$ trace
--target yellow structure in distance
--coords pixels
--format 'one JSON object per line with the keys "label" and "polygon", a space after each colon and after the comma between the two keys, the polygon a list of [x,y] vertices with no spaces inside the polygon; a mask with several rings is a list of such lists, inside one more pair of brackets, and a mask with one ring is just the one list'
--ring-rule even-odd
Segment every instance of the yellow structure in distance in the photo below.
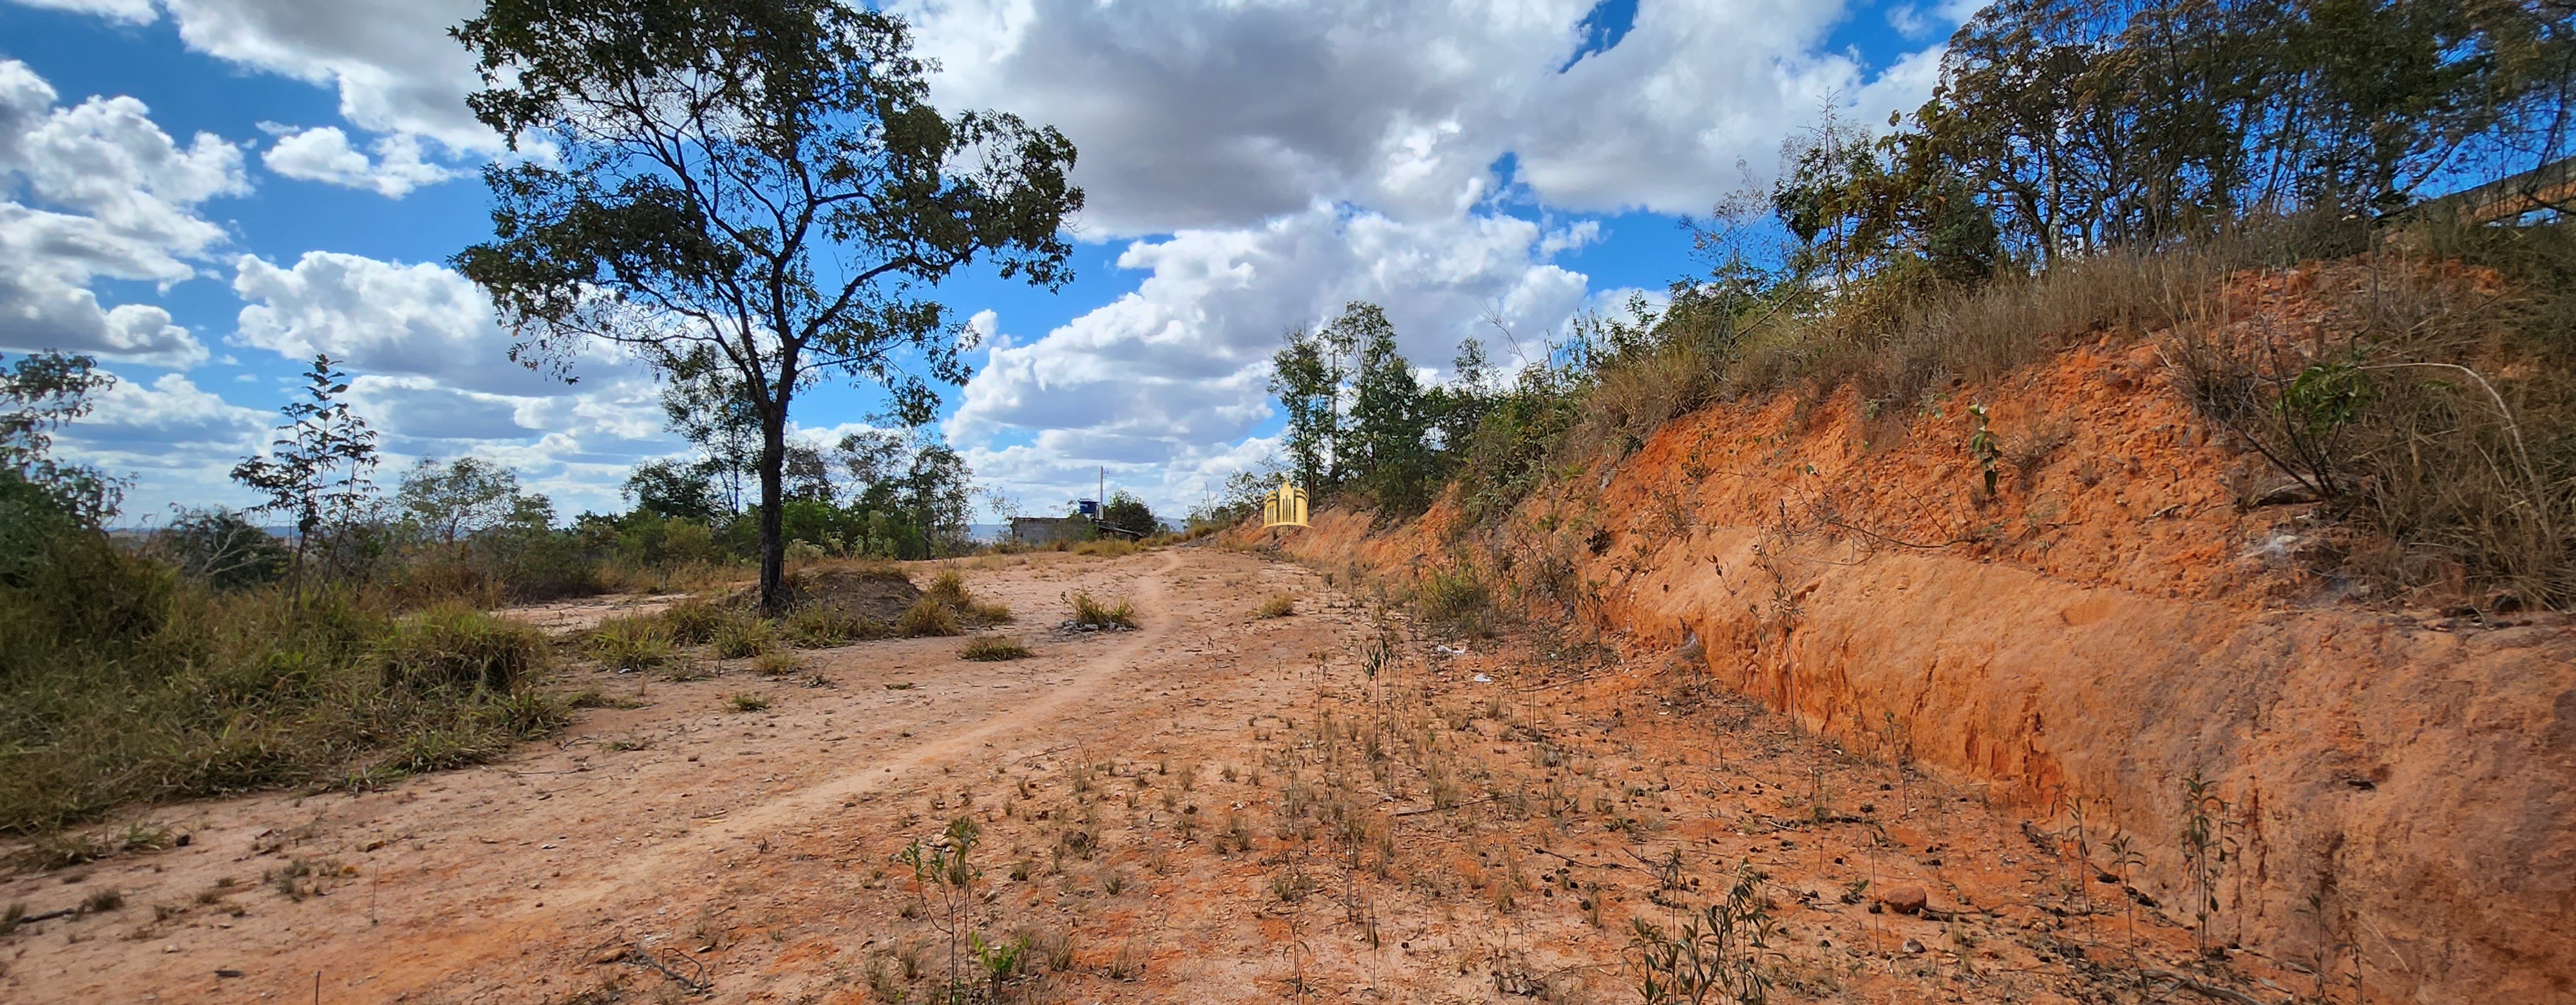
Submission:
{"label": "yellow structure in distance", "polygon": [[1307,492],[1283,479],[1281,486],[1264,497],[1263,514],[1265,528],[1283,526],[1308,527],[1309,505]]}

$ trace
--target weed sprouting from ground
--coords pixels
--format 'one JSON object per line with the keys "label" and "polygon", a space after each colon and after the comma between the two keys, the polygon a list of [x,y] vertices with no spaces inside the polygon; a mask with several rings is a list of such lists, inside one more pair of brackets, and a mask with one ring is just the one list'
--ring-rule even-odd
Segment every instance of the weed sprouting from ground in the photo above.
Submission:
{"label": "weed sprouting from ground", "polygon": [[2219,907],[2217,889],[2229,856],[2229,848],[2223,832],[2223,817],[2230,804],[2217,793],[2216,783],[2196,770],[2185,780],[2185,819],[2179,842],[2192,889],[2195,945],[2205,955],[2212,948],[2211,914]]}
{"label": "weed sprouting from ground", "polygon": [[771,707],[772,700],[766,696],[755,693],[744,692],[728,696],[728,706],[737,712],[752,712],[764,710]]}
{"label": "weed sprouting from ground", "polygon": [[1255,611],[1255,619],[1272,619],[1290,616],[1296,613],[1296,598],[1291,594],[1282,593],[1269,596]]}
{"label": "weed sprouting from ground", "polygon": [[1463,564],[1432,568],[1424,573],[1414,591],[1414,599],[1425,617],[1445,630],[1464,635],[1486,636],[1491,634],[1491,596],[1485,584],[1478,578],[1473,570]]}
{"label": "weed sprouting from ground", "polygon": [[1647,1003],[1709,1002],[1765,1003],[1773,984],[1768,943],[1774,934],[1773,922],[1763,904],[1759,874],[1748,861],[1740,862],[1727,895],[1697,911],[1686,913],[1669,929],[1642,918],[1632,919],[1629,948],[1639,967],[1638,990]]}
{"label": "weed sprouting from ground", "polygon": [[926,842],[917,838],[895,857],[897,862],[911,867],[915,878],[924,888],[937,891],[943,911],[937,922],[948,940],[948,984],[952,994],[961,990],[958,945],[962,934],[963,912],[975,898],[974,887],[982,873],[972,862],[972,853],[982,829],[972,816],[961,816],[951,820],[938,838]]}

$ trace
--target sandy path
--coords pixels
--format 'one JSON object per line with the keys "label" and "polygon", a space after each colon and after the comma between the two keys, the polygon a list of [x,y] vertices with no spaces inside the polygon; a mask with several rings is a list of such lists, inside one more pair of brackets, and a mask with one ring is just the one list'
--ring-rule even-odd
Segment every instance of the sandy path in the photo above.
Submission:
{"label": "sandy path", "polygon": [[[1628,916],[1663,912],[1635,863],[1685,853],[1694,879],[1721,881],[1742,861],[1763,867],[1784,933],[1783,1000],[1860,994],[1868,1000],[2066,1000],[2081,980],[2062,959],[2066,924],[2035,908],[2051,879],[2012,824],[1932,786],[1800,741],[1733,706],[1686,707],[1640,669],[1560,650],[1474,641],[1475,657],[1446,656],[1409,631],[1383,677],[1363,679],[1356,654],[1383,624],[1306,569],[1193,547],[1107,560],[1053,554],[976,560],[968,584],[1018,611],[1036,657],[1002,665],[957,661],[957,639],[889,640],[806,654],[823,688],[735,672],[688,684],[575,670],[571,680],[641,707],[586,709],[564,736],[502,764],[414,778],[381,793],[260,796],[139,813],[190,834],[190,846],[0,882],[0,900],[49,911],[112,887],[125,906],[0,935],[0,1001],[586,1002],[675,999],[680,986],[616,956],[637,947],[710,982],[713,1001],[868,1002],[871,979],[926,1001],[947,961],[935,906],[892,855],[960,813],[979,819],[981,876],[964,927],[1067,947],[1009,987],[1014,1000],[1074,1002],[1311,1000],[1465,1002],[1543,991],[1560,1001],[1633,1001],[1620,962]],[[1833,897],[1859,878],[1924,884],[1942,905],[1980,904],[1972,923],[1873,915]],[[1064,591],[1134,598],[1140,631],[1070,636],[1054,631]],[[1867,808],[1865,823],[1798,823],[1781,797],[1813,782]],[[1256,621],[1252,608],[1279,591],[1300,597],[1298,616]],[[730,710],[740,692],[772,699],[765,712]]]}

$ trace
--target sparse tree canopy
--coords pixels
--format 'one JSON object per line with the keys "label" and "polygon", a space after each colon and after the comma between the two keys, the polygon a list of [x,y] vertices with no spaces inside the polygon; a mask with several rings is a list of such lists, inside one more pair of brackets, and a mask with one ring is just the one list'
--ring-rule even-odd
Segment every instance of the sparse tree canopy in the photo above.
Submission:
{"label": "sparse tree canopy", "polygon": [[455,35],[475,53],[487,87],[469,100],[481,120],[519,145],[546,144],[554,158],[493,165],[484,175],[495,197],[493,240],[460,253],[456,266],[488,291],[521,340],[514,354],[525,363],[558,367],[589,338],[620,343],[678,382],[717,376],[759,426],[763,603],[779,605],[785,543],[780,534],[790,405],[797,392],[828,376],[880,383],[893,392],[896,415],[920,422],[937,403],[932,381],[962,381],[961,328],[930,295],[933,283],[982,258],[1004,275],[1053,289],[1069,277],[1063,226],[1083,200],[1067,179],[1076,151],[1058,131],[992,112],[944,116],[927,102],[926,70],[901,19],[828,0],[493,0]]}
{"label": "sparse tree canopy", "polygon": [[358,522],[375,504],[372,472],[378,463],[377,434],[345,401],[349,380],[327,356],[317,355],[306,374],[305,396],[281,407],[284,423],[266,455],[243,459],[231,472],[232,479],[268,497],[251,511],[289,516],[298,530],[293,552],[299,573],[321,539]]}
{"label": "sparse tree canopy", "polygon": [[425,539],[448,545],[509,521],[521,500],[519,480],[513,471],[478,458],[464,457],[445,464],[424,457],[403,476],[395,497],[404,519]]}
{"label": "sparse tree canopy", "polygon": [[1100,519],[1106,524],[1137,535],[1151,535],[1160,532],[1161,520],[1142,498],[1121,488],[1103,503]]}
{"label": "sparse tree canopy", "polygon": [[97,371],[91,357],[48,352],[24,356],[0,373],[0,477],[22,483],[49,498],[53,506],[93,527],[117,510],[121,486],[95,468],[60,463],[51,455],[51,431],[87,413],[93,405],[92,395],[113,386],[114,376]]}

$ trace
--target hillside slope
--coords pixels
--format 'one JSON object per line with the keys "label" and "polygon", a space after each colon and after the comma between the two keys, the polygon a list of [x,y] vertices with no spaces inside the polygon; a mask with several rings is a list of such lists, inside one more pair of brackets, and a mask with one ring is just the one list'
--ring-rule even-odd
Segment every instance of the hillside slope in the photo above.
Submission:
{"label": "hillside slope", "polygon": [[[2195,924],[2205,887],[2208,936],[2298,967],[2360,973],[2373,999],[2560,1001],[2576,991],[2576,635],[2562,614],[2453,615],[2374,602],[2367,586],[2320,572],[2308,553],[2346,544],[2305,505],[2250,505],[2267,487],[2264,467],[2195,417],[2151,343],[2106,337],[1982,386],[1954,386],[1898,432],[1852,395],[1720,405],[1670,422],[1627,457],[1602,462],[1525,501],[1497,526],[1466,527],[1450,504],[1393,528],[1344,510],[1320,514],[1311,530],[1270,534],[1293,558],[1399,580],[1440,565],[1470,566],[1526,611],[1624,635],[1628,646],[1700,654],[1715,677],[1866,755],[1913,760],[1972,782],[2107,870],[2118,834],[2141,855],[2140,884],[2172,919]],[[1992,498],[1971,452],[1969,403],[1985,403],[2004,454]],[[2206,851],[2185,848],[2198,823]]]}

